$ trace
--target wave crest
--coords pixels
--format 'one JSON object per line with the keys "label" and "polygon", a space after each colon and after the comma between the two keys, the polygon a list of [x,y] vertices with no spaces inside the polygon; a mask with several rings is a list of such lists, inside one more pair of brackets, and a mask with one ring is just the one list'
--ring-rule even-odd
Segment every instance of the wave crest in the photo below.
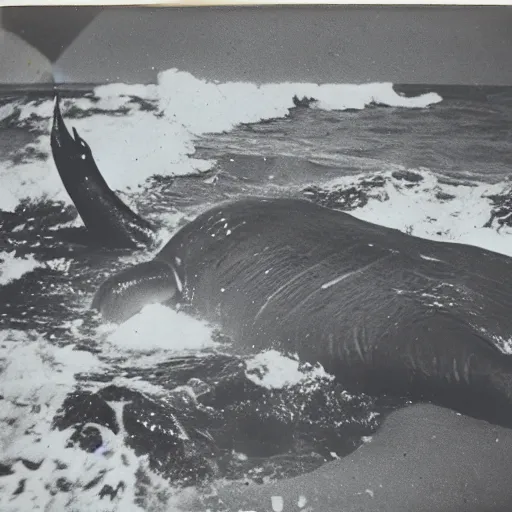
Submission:
{"label": "wave crest", "polygon": [[[92,95],[63,101],[64,115],[89,143],[104,177],[113,189],[126,192],[138,188],[154,175],[172,176],[197,174],[209,170],[216,162],[194,158],[194,140],[203,134],[227,131],[240,124],[287,116],[295,105],[294,98],[313,98],[312,107],[327,110],[363,109],[374,104],[405,108],[425,108],[443,99],[435,93],[427,93],[411,98],[397,93],[391,83],[347,84],[282,83],[259,85],[241,82],[216,83],[198,79],[189,73],[172,69],[159,74],[158,84],[146,85],[111,84],[97,87]],[[49,138],[53,99],[25,101],[16,100],[0,109],[0,126],[28,128],[36,135],[34,141],[12,152],[1,173],[0,209],[13,212],[21,199],[46,197],[56,201],[70,202],[54,167],[50,152]]]}

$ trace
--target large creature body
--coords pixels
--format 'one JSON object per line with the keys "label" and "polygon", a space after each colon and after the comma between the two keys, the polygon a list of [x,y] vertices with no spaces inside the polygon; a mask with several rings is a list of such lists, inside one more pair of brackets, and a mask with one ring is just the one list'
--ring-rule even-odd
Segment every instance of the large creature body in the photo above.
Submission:
{"label": "large creature body", "polygon": [[240,345],[259,351],[271,347],[298,354],[301,359],[313,363],[320,362],[326,370],[335,374],[349,390],[393,394],[434,401],[466,413],[507,423],[512,419],[512,360],[497,349],[494,341],[512,332],[511,310],[512,260],[505,256],[462,245],[431,242],[358,220],[344,213],[324,208],[303,200],[251,198],[220,205],[205,212],[181,229],[152,261],[130,268],[106,281],[97,293],[94,304],[110,320],[122,321],[148,303],[167,301],[184,305],[193,313],[219,326]]}
{"label": "large creature body", "polygon": [[[512,331],[512,258],[471,246],[430,241],[356,219],[350,215],[297,199],[244,198],[210,208],[178,231],[153,260],[123,271],[109,278],[98,291],[92,304],[110,321],[124,321],[148,303],[162,302],[187,308],[192,313],[221,327],[236,343],[257,351],[272,347],[298,354],[302,360],[321,364],[340,379],[349,390],[400,395],[448,406],[461,412],[512,426],[512,359],[496,348],[496,341],[507,339]],[[154,240],[152,228],[124,205],[106,185],[85,142],[76,134],[73,140],[63,123],[57,100],[52,135],[52,149],[59,172],[85,224],[97,238],[131,246]]]}

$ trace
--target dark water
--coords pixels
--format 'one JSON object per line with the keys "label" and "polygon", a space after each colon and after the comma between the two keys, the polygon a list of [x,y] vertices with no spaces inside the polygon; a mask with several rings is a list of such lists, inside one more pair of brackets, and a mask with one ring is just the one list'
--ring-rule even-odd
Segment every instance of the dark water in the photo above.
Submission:
{"label": "dark water", "polygon": [[[116,377],[138,378],[170,392],[196,378],[206,386],[193,407],[181,407],[138,392],[129,396],[135,404],[131,420],[125,417],[125,427],[132,437],[128,444],[139,455],[148,454],[151,468],[173,483],[193,484],[206,475],[229,478],[248,477],[256,481],[297,474],[312,469],[335,456],[350,452],[377,428],[386,412],[404,403],[400,400],[385,401],[363,396],[351,397],[330,381],[308,382],[273,391],[256,385],[246,377],[243,360],[225,352],[208,351],[197,358],[164,356],[153,367],[140,369],[135,358],[122,365],[102,353],[102,336],[87,307],[91,297],[105,276],[133,261],[144,259],[148,255],[108,251],[95,247],[83,228],[68,223],[76,218],[75,208],[45,199],[28,199],[13,211],[0,213],[0,250],[20,257],[31,255],[43,265],[0,288],[0,323],[3,331],[19,330],[44,335],[56,345],[72,344],[106,362],[108,369],[100,374],[77,375],[77,404],[98,402],[100,410],[109,399],[120,400],[127,392],[111,384]],[[370,182],[383,171],[395,172],[403,168],[416,172],[429,171],[443,179],[498,183],[508,181],[512,167],[512,88],[437,88],[445,100],[422,110],[374,106],[358,111],[327,111],[303,107],[292,109],[287,117],[238,127],[227,133],[206,135],[196,138],[194,158],[217,160],[213,170],[201,176],[167,177],[156,175],[145,184],[145,189],[130,196],[142,214],[170,230],[179,226],[165,221],[168,211],[190,215],[224,198],[257,193],[302,196],[313,185],[319,190],[332,179],[347,175],[366,173]],[[0,181],[3,164],[50,159],[49,153],[35,151],[28,145],[47,130],[46,120],[34,115],[22,121],[16,111],[0,122]],[[76,421],[64,419],[58,428],[95,421],[108,426],[108,421],[92,407],[72,405],[65,409]],[[0,98],[0,107],[16,100],[21,105],[46,100],[52,92],[35,90],[21,94],[6,90]],[[189,457],[169,424],[170,410],[191,437],[196,455]],[[148,417],[157,410],[162,432],[154,436],[137,419]],[[86,118],[100,112],[91,107],[67,112],[68,118]],[[396,87],[407,95],[419,94],[432,88]],[[124,108],[128,111],[136,103],[151,111],[153,105],[136,97]],[[83,395],[83,383],[94,383],[95,399]],[[78,98],[91,92],[73,90],[62,95]],[[54,266],[55,259],[68,266],[66,273]],[[84,447],[96,434],[82,435]],[[68,327],[78,319],[83,321],[78,330]],[[174,463],[166,458],[169,451],[175,454]],[[108,115],[123,115],[122,108]],[[355,205],[349,201],[345,206],[350,210]]]}

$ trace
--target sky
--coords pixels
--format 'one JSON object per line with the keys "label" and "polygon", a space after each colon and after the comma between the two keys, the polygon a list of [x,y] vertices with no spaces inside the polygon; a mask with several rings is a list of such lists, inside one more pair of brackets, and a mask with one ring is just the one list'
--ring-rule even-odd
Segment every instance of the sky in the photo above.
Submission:
{"label": "sky", "polygon": [[[422,7],[412,6],[392,7],[302,6],[296,7],[157,8],[101,8],[92,15],[90,10],[52,8],[56,14],[45,16],[37,15],[38,23],[27,14],[16,11],[18,34],[36,43],[49,58],[55,80],[59,82],[100,83],[111,82],[144,83],[154,82],[159,71],[175,67],[210,80],[229,81],[272,82],[359,83],[375,81],[400,83],[512,85],[512,7]],[[0,74],[0,82],[12,82],[17,75],[15,71]],[[0,67],[8,60],[5,49],[0,46]],[[84,29],[77,20],[82,15]],[[78,35],[70,38],[74,29]]]}

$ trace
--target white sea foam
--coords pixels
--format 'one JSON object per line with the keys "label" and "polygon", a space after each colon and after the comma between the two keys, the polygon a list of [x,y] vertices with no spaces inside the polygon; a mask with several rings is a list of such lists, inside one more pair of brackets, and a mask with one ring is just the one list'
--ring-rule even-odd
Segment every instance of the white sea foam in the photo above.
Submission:
{"label": "white sea foam", "polygon": [[[0,393],[4,398],[0,412],[0,421],[2,425],[2,435],[0,439],[0,460],[4,463],[13,462],[21,458],[37,463],[47,458],[46,466],[59,459],[66,463],[74,460],[65,449],[65,433],[51,431],[51,421],[66,395],[75,385],[75,373],[100,368],[101,364],[90,354],[76,351],[71,347],[57,348],[34,333],[15,331],[0,331],[0,362],[1,368]],[[45,467],[46,471],[31,472],[20,461],[14,465],[15,473],[0,480],[0,509],[16,511],[27,510],[44,510],[44,500],[51,498],[45,490],[43,485],[59,477],[54,467]],[[25,491],[17,497],[13,494],[22,478],[26,478]]]}
{"label": "white sea foam", "polygon": [[20,258],[15,257],[15,252],[4,252],[0,252],[0,285],[4,285],[23,276],[25,274],[32,271],[42,265],[42,264],[35,259],[32,255],[27,255],[26,257]]}
{"label": "white sea foam", "polygon": [[247,367],[246,374],[248,379],[261,386],[271,389],[278,389],[294,385],[306,380],[322,378],[332,379],[332,377],[324,371],[322,367],[318,366],[305,370],[300,368],[299,360],[285,356],[276,350],[267,350],[256,355],[246,362]]}
{"label": "white sea foam", "polygon": [[[422,181],[411,184],[393,178],[391,170],[380,175],[385,178],[385,186],[374,188],[368,192],[370,199],[366,205],[352,210],[350,214],[363,220],[399,230],[417,236],[433,240],[469,244],[512,256],[512,245],[510,241],[512,229],[504,226],[499,232],[495,229],[485,228],[484,225],[489,219],[492,206],[488,196],[505,192],[503,183],[489,184],[472,182],[471,184],[451,184],[441,183],[436,175],[425,169],[413,170],[422,177]],[[357,186],[362,179],[368,179],[368,175],[340,177],[327,184],[326,188],[339,189],[344,187]],[[397,167],[397,171],[405,169]]]}
{"label": "white sea foam", "polygon": [[0,106],[0,122],[14,114],[15,114],[19,106],[19,102],[11,102],[4,105]]}
{"label": "white sea foam", "polygon": [[[0,412],[0,420],[2,424],[2,435],[0,441],[0,458],[3,462],[16,459],[20,457],[36,462],[48,455],[48,445],[37,440],[49,435],[50,422],[68,392],[72,390],[75,384],[75,373],[101,369],[102,364],[90,354],[75,350],[70,346],[59,348],[52,345],[46,340],[34,333],[17,331],[0,331],[0,360],[1,368],[0,393],[4,398]],[[50,451],[59,449],[56,445]]]}

